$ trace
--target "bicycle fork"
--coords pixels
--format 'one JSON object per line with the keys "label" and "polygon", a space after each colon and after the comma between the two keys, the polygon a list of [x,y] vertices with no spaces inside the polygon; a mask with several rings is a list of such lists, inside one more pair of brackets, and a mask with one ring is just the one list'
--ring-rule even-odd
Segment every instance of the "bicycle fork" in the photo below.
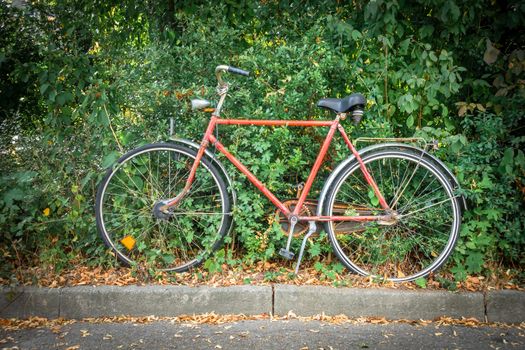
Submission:
{"label": "bicycle fork", "polygon": [[196,172],[201,160],[204,155],[205,151],[209,144],[209,140],[215,128],[216,124],[217,117],[216,115],[212,115],[210,122],[203,138],[201,144],[191,168],[188,178],[184,187],[181,192],[174,197],[162,202],[163,205],[159,208],[162,212],[167,213],[170,207],[176,206],[186,195],[190,190],[192,185],[195,178]]}

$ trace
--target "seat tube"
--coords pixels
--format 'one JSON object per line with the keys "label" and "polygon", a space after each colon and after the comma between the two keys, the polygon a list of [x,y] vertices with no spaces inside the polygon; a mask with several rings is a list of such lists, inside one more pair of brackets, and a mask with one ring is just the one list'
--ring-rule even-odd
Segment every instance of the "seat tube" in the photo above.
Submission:
{"label": "seat tube", "polygon": [[297,204],[292,214],[297,216],[298,215],[307,196],[310,190],[314,180],[323,161],[330,145],[332,139],[339,124],[340,117],[339,114],[333,122],[323,143],[320,150],[316,160],[308,177]]}

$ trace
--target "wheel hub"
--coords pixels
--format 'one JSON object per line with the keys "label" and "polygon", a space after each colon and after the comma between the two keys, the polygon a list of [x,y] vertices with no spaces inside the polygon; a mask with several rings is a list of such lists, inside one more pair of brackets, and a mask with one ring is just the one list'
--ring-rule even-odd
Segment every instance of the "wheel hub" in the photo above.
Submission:
{"label": "wheel hub", "polygon": [[384,220],[379,220],[378,223],[380,225],[386,226],[390,226],[394,225],[399,221],[399,217],[396,211],[392,211],[389,215],[388,219]]}
{"label": "wheel hub", "polygon": [[161,200],[162,201],[157,201],[153,207],[152,212],[154,217],[160,220],[168,221],[173,215],[173,214],[167,206],[166,208],[166,202]]}

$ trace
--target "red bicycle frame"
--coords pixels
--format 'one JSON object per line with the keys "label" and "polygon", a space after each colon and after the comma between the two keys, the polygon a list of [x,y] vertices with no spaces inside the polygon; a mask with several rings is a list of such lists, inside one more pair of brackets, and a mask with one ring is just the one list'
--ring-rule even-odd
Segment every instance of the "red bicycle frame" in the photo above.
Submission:
{"label": "red bicycle frame", "polygon": [[[309,121],[287,120],[257,120],[235,119],[223,119],[213,113],[203,138],[184,188],[176,197],[166,203],[168,207],[178,203],[190,189],[194,180],[197,168],[203,155],[210,142],[232,163],[288,218],[295,217],[299,221],[377,221],[390,219],[389,215],[363,216],[299,216],[299,211],[302,207],[307,197],[337,129],[348,147],[359,163],[360,168],[367,182],[372,188],[382,208],[386,211],[390,209],[372,176],[367,169],[359,154],[351,142],[339,120],[343,115],[339,115],[332,121]],[[293,211],[289,210],[262,182],[219,142],[213,133],[217,125],[240,125],[263,126],[287,126],[310,127],[330,127],[306,182],[303,190]]]}

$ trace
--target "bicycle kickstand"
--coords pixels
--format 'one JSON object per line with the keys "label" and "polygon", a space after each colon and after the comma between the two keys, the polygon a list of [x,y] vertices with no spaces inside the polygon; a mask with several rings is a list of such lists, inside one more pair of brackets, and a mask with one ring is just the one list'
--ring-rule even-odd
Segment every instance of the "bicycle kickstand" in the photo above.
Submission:
{"label": "bicycle kickstand", "polygon": [[309,229],[308,233],[304,236],[302,243],[295,270],[295,275],[299,274],[298,273],[303,254],[305,248],[306,242],[311,235],[316,232],[316,225],[314,221],[309,221]]}

